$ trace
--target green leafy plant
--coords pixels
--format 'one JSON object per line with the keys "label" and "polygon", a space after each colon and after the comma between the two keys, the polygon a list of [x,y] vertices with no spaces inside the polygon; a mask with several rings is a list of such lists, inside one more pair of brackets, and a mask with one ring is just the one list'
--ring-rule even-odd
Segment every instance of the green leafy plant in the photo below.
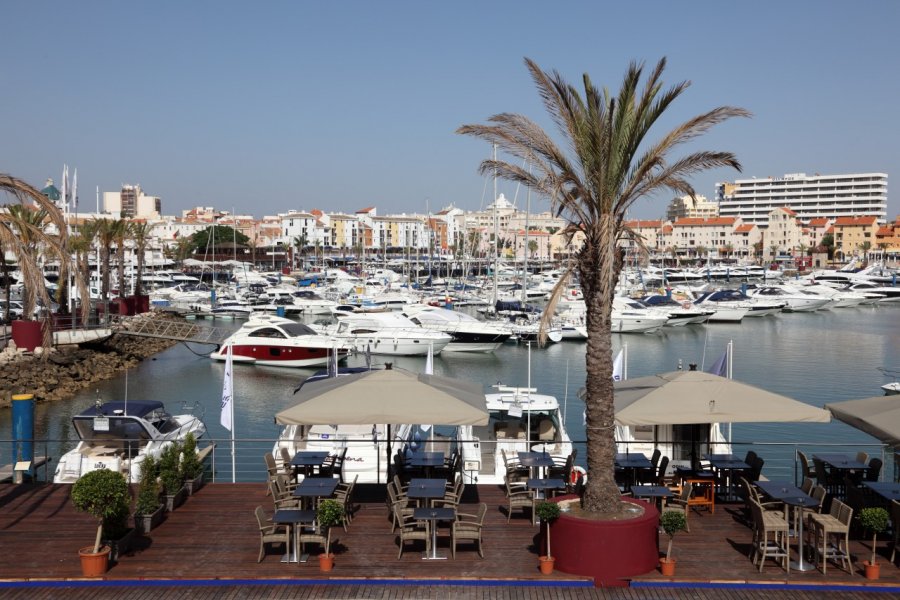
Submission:
{"label": "green leafy plant", "polygon": [[177,442],[173,442],[162,451],[159,462],[159,476],[166,494],[171,495],[175,495],[180,491],[184,484],[184,476],[180,466],[181,451],[180,446]]}
{"label": "green leafy plant", "polygon": [[325,554],[330,554],[330,536],[327,532],[329,528],[341,524],[344,516],[344,507],[339,501],[332,499],[326,499],[320,503],[317,509],[317,520],[318,524],[326,534],[326,539]]}
{"label": "green leafy plant", "polygon": [[550,529],[549,524],[560,516],[561,510],[558,504],[553,502],[543,501],[537,504],[535,508],[536,515],[541,522],[547,524],[546,532],[547,548],[547,552],[546,556],[551,557]]}
{"label": "green leafy plant", "polygon": [[859,514],[859,519],[860,523],[865,530],[871,531],[873,535],[872,554],[871,565],[876,565],[876,544],[877,534],[886,530],[889,522],[889,513],[884,508],[878,507],[862,508]]}
{"label": "green leafy plant", "polygon": [[89,514],[97,519],[98,527],[93,552],[99,552],[104,533],[111,539],[120,537],[126,532],[131,496],[127,481],[121,473],[105,469],[99,469],[87,473],[76,481],[71,490],[71,498],[76,509]]}
{"label": "green leafy plant", "polygon": [[158,465],[154,457],[147,455],[141,464],[140,479],[137,496],[135,514],[140,515],[149,515],[155,512],[162,505],[159,501],[160,489],[158,478]]}
{"label": "green leafy plant", "polygon": [[667,546],[666,557],[667,561],[671,559],[671,554],[673,541],[675,534],[685,529],[687,524],[685,514],[679,511],[668,510],[663,512],[660,518],[660,524],[665,532],[669,537],[669,541]]}
{"label": "green leafy plant", "polygon": [[181,469],[184,479],[195,479],[201,476],[203,472],[203,466],[198,457],[196,439],[192,433],[188,433],[185,438],[181,453]]}

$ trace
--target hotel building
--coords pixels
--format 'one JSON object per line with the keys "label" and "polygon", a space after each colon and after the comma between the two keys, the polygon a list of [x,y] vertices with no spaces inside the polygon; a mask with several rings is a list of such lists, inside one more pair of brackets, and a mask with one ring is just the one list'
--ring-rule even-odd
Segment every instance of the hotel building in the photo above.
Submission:
{"label": "hotel building", "polygon": [[862,215],[875,215],[880,223],[886,222],[887,206],[887,173],[869,173],[808,176],[804,173],[796,173],[777,178],[760,178],[737,180],[732,183],[717,183],[716,188],[716,199],[719,204],[719,216],[724,217],[739,217],[745,222],[765,226],[772,210],[781,207],[788,207],[795,212],[799,221],[806,222],[818,218],[834,219]]}

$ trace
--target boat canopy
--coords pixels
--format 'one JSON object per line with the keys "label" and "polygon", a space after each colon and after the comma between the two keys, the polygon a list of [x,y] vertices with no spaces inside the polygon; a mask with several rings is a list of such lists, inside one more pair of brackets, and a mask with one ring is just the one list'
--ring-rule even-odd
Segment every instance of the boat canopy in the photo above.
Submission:
{"label": "boat canopy", "polygon": [[91,418],[102,415],[107,416],[134,416],[142,418],[155,411],[160,410],[164,410],[164,404],[160,401],[144,401],[112,401],[104,403],[99,407],[93,406],[78,414],[77,417],[82,417]]}

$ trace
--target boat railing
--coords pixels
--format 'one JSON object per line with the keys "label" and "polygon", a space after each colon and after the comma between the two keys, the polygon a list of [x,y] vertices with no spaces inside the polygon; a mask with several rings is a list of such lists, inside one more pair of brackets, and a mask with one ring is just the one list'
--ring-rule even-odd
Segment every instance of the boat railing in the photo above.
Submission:
{"label": "boat railing", "polygon": [[[879,457],[883,462],[880,481],[900,481],[900,454],[886,444],[842,442],[827,443],[785,442],[753,442],[733,441],[716,444],[698,443],[700,454],[727,452],[741,456],[751,449],[765,460],[762,475],[769,479],[791,480],[800,483],[801,472],[796,453],[801,450],[808,456],[818,453],[854,453],[863,450],[871,457]],[[4,451],[0,463],[0,481],[12,479],[15,462],[8,457],[16,455],[16,444],[32,443],[34,464],[28,479],[39,482],[51,482],[59,458],[78,444],[77,440],[40,439],[28,440],[0,439],[0,448],[14,448],[11,455]],[[272,451],[277,438],[239,438],[235,440],[234,479],[239,482],[266,481],[264,454]],[[232,478],[232,443],[230,439],[202,437],[197,443],[201,451],[212,445],[211,450],[205,450],[204,463],[208,480],[215,482],[230,482]],[[571,440],[572,449],[577,450],[576,464],[587,469],[586,440]],[[497,440],[475,439],[456,439],[457,444],[478,444],[482,448],[498,445]],[[387,441],[379,438],[379,463],[387,460]],[[342,440],[343,443],[373,443],[371,436]],[[689,445],[692,440],[673,440],[674,444]],[[525,450],[528,445],[524,440],[502,440],[506,442],[521,441]],[[399,446],[396,440],[392,442],[392,452]],[[648,442],[633,442],[635,449],[640,445]],[[381,470],[385,464],[378,464]],[[541,444],[535,441],[530,445]]]}

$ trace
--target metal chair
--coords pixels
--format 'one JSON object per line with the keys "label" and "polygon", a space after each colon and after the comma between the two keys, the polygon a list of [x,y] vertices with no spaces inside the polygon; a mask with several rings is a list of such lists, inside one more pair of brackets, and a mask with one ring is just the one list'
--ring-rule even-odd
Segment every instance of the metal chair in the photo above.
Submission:
{"label": "metal chair", "polygon": [[260,534],[260,548],[258,562],[262,562],[265,555],[265,544],[285,544],[286,548],[290,546],[290,536],[286,525],[270,523],[261,505],[255,508],[255,515],[258,522]]}
{"label": "metal chair", "polygon": [[477,544],[478,555],[484,559],[482,544],[482,531],[484,518],[487,510],[487,503],[481,503],[477,514],[457,513],[457,519],[452,523],[451,532],[452,557],[456,558],[456,547],[459,542],[464,541],[471,541]]}

